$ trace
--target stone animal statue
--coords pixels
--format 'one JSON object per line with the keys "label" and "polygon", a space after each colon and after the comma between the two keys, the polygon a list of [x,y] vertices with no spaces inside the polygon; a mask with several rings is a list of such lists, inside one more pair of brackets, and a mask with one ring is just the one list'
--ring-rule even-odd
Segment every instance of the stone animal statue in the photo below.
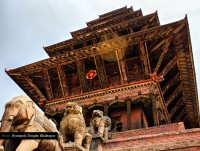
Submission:
{"label": "stone animal statue", "polygon": [[89,150],[92,137],[89,133],[86,132],[86,126],[82,111],[82,107],[80,107],[77,103],[73,102],[68,102],[66,105],[66,109],[64,115],[64,116],[60,123],[60,132],[63,138],[63,142],[65,143],[72,142],[76,143],[78,145],[82,146],[87,150]]}
{"label": "stone animal statue", "polygon": [[[14,98],[6,104],[4,113],[1,121],[1,125],[0,132],[57,132],[59,133],[52,123],[46,118],[43,114],[36,110],[34,103],[26,96],[19,96]],[[25,139],[19,140],[14,139],[16,140],[9,139],[11,140],[0,140],[0,148],[1,150],[10,151],[31,151],[35,150],[40,151],[63,151],[62,144],[63,143],[58,140],[39,140],[41,139],[33,140]]]}
{"label": "stone animal statue", "polygon": [[104,139],[108,139],[108,133],[111,129],[111,119],[107,116],[103,116],[103,112],[99,110],[94,110],[92,114],[92,117],[90,121],[90,127],[89,132],[91,135],[98,134],[104,138]]}

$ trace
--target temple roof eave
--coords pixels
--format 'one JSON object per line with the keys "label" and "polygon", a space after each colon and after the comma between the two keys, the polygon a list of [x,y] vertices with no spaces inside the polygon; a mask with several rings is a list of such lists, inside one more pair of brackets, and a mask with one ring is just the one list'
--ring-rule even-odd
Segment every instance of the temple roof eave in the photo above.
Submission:
{"label": "temple roof eave", "polygon": [[[74,32],[71,32],[72,35],[74,38],[69,39],[62,42],[57,43],[49,46],[44,47],[44,49],[49,55],[50,56],[54,56],[50,54],[55,51],[55,49],[59,48],[61,46],[66,45],[64,46],[71,45],[71,43],[77,43],[82,39],[81,37],[83,36],[75,37],[73,35],[75,32],[85,31],[87,29],[94,28],[92,27],[87,27],[82,29],[81,29]],[[137,10],[139,11],[135,11],[134,13],[137,13],[141,14],[142,13],[141,10]],[[85,36],[86,39],[91,38],[91,34],[90,36]],[[145,16],[147,17],[144,16],[144,18],[148,17],[150,15]],[[141,19],[143,18],[137,17],[135,19],[139,18]],[[142,15],[141,17],[143,17]],[[96,34],[98,34],[97,32]]]}
{"label": "temple roof eave", "polygon": [[[119,39],[126,40],[128,43],[131,39],[132,40],[134,44],[138,43],[141,41],[146,41],[158,38],[158,37],[162,37],[167,36],[172,33],[173,33],[173,31],[176,27],[186,23],[186,19],[182,19],[182,20],[172,23],[156,27],[151,28],[143,31],[141,31],[123,36],[108,40],[105,42],[101,42],[95,45],[90,46],[71,51],[64,54],[62,54],[49,58],[30,64],[14,69],[7,70],[7,73],[11,76],[17,74],[30,74],[35,72],[42,71],[43,68],[49,68],[47,69],[53,68],[58,64],[69,64],[74,61],[78,59],[87,58],[88,55],[84,56],[80,55],[83,53],[91,55],[94,55],[98,53],[101,54],[105,54],[116,49],[117,49],[116,44],[116,43],[120,42]],[[94,52],[93,49],[97,49],[100,50],[102,46],[103,46],[108,43],[113,44],[113,45],[112,49],[106,51]],[[121,43],[120,43],[120,47],[122,47]],[[126,43],[124,46],[128,45]]]}

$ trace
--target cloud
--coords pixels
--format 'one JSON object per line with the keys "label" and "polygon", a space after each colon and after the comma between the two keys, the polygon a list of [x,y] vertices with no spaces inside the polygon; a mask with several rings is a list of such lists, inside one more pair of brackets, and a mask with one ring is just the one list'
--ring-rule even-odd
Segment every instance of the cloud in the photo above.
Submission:
{"label": "cloud", "polygon": [[85,22],[98,18],[98,15],[126,6],[130,7],[132,5],[135,10],[142,8],[144,15],[155,12],[157,9],[162,24],[164,24],[184,18],[185,14],[188,14],[192,41],[194,58],[198,85],[200,84],[200,67],[198,61],[197,61],[200,56],[199,44],[200,34],[199,28],[200,24],[199,22],[200,18],[200,2],[197,0],[190,1],[186,0],[123,0],[51,0],[22,0],[18,1],[8,0],[1,0],[0,3],[0,77],[0,116],[1,116],[5,102],[18,95],[25,93],[4,73],[4,68],[14,68],[41,60],[48,57],[44,51],[42,46],[46,46],[71,38],[70,32],[77,30],[86,26]]}

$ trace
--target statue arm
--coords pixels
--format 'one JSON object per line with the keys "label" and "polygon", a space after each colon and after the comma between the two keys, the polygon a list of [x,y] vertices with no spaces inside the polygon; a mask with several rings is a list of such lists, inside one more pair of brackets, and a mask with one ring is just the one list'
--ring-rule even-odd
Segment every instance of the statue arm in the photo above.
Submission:
{"label": "statue arm", "polygon": [[98,133],[103,136],[105,125],[104,119],[102,118],[99,125],[98,129]]}
{"label": "statue arm", "polygon": [[37,148],[39,144],[37,144],[39,143],[34,140],[22,140],[20,144],[17,148],[16,151],[22,151],[26,150],[27,151],[31,151]]}
{"label": "statue arm", "polygon": [[92,120],[90,122],[90,126],[89,133],[91,134],[95,134],[95,129],[93,125]]}

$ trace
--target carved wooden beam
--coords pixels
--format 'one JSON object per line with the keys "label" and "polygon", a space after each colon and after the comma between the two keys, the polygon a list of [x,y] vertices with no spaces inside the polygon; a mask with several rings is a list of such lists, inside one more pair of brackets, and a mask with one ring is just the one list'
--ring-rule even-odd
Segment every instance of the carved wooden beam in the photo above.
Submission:
{"label": "carved wooden beam", "polygon": [[182,107],[181,106],[184,102],[183,97],[181,97],[176,103],[173,107],[171,111],[169,112],[170,118],[173,116],[178,109],[178,108]]}
{"label": "carved wooden beam", "polygon": [[127,71],[126,60],[124,55],[124,51],[121,47],[120,49],[116,49],[115,53],[116,51],[116,56],[117,60],[120,73],[121,80],[121,84],[124,84],[128,82],[127,75]]}
{"label": "carved wooden beam", "polygon": [[185,118],[183,117],[186,113],[186,109],[184,108],[183,108],[180,113],[179,116],[177,116],[173,122],[175,123],[180,122],[182,118]]}
{"label": "carved wooden beam", "polygon": [[154,16],[151,18],[150,19],[146,25],[142,27],[141,31],[142,30],[148,29],[151,24],[156,17],[157,16]]}
{"label": "carved wooden beam", "polygon": [[34,91],[38,94],[41,99],[42,100],[46,100],[46,97],[44,95],[39,89],[33,82],[32,79],[31,79],[27,76],[23,76],[23,77],[27,82],[32,89],[34,89]]}
{"label": "carved wooden beam", "polygon": [[81,87],[83,93],[88,91],[88,83],[86,77],[86,73],[84,64],[83,60],[76,60],[77,71],[79,76],[79,79]]}
{"label": "carved wooden beam", "polygon": [[173,85],[176,80],[180,78],[179,75],[179,73],[177,73],[173,78],[169,80],[167,84],[163,87],[162,92],[164,95],[168,89]]}
{"label": "carved wooden beam", "polygon": [[146,42],[142,41],[140,43],[140,50],[141,58],[140,56],[143,66],[144,66],[145,74],[147,75],[151,73],[150,63],[148,53]]}
{"label": "carved wooden beam", "polygon": [[105,69],[104,62],[101,55],[97,55],[95,56],[94,57],[95,65],[96,67],[99,80],[101,88],[106,88],[108,84],[107,79],[106,73]]}
{"label": "carved wooden beam", "polygon": [[[187,120],[187,113],[185,111],[184,115],[181,120],[182,121],[185,123]],[[191,122],[194,124],[196,122]]]}
{"label": "carved wooden beam", "polygon": [[62,93],[63,97],[65,97],[69,95],[68,93],[69,91],[68,92],[68,87],[67,83],[66,76],[61,65],[59,64],[57,67],[58,76],[60,83]]}
{"label": "carved wooden beam", "polygon": [[107,104],[106,102],[104,105],[104,115],[107,116],[108,116],[109,106],[108,102]]}
{"label": "carved wooden beam", "polygon": [[169,97],[167,101],[166,99],[166,105],[168,106],[173,100],[177,95],[178,97],[179,92],[183,91],[182,90],[182,84],[180,84],[172,93]]}
{"label": "carved wooden beam", "polygon": [[151,48],[152,47],[149,48],[150,52],[149,54],[151,55],[154,51],[158,50],[158,48],[160,48],[165,42],[166,44],[166,40],[165,39],[161,41],[158,43],[158,44]]}
{"label": "carved wooden beam", "polygon": [[177,61],[177,57],[176,56],[171,60],[170,61],[159,74],[159,76],[165,76],[170,70],[175,64],[176,66]]}
{"label": "carved wooden beam", "polygon": [[[141,39],[144,40],[148,41],[158,39],[158,38],[167,36],[170,33],[174,31],[175,34],[179,29],[180,31],[180,25],[182,25],[181,29],[182,27],[183,29],[185,22],[185,20],[182,20],[177,22],[162,26],[155,27],[151,29],[146,30],[139,32],[134,33],[126,35],[122,37],[121,38],[125,41],[124,43],[120,43],[119,47],[125,47],[129,44],[138,44],[138,43]],[[70,53],[80,53],[80,51],[84,51],[89,52],[90,56],[91,55],[94,53],[91,51],[92,47],[90,46],[86,47],[85,47],[78,50],[73,50],[64,54],[54,56],[54,60],[55,64],[51,64],[49,63],[51,59],[49,58],[39,62],[28,65],[25,67],[21,67],[16,70],[14,69],[7,72],[10,73],[19,72],[19,71],[23,74],[32,74],[36,72],[39,72],[43,70],[43,68],[48,68],[48,69],[57,67],[57,64],[69,64],[72,62],[66,62],[66,60],[59,58],[65,57],[68,59],[73,61],[75,59],[70,56]],[[105,54],[105,53],[113,51],[114,48],[115,50],[115,47],[119,37],[118,38],[114,38],[108,41],[110,46],[108,50],[107,51],[101,50],[103,43],[96,44],[92,45],[96,47],[100,50],[98,53],[99,54]],[[44,66],[44,61],[47,64],[45,65]],[[53,46],[52,49],[54,48]]]}
{"label": "carved wooden beam", "polygon": [[53,99],[53,94],[52,90],[51,83],[48,71],[48,69],[43,69],[43,73],[44,83],[45,89],[47,96],[48,99],[51,100]]}
{"label": "carved wooden beam", "polygon": [[164,49],[160,56],[158,61],[154,70],[154,73],[157,73],[163,60],[164,55],[165,55],[168,50],[169,45],[170,45],[173,38],[173,35],[171,35],[167,38]]}
{"label": "carved wooden beam", "polygon": [[159,124],[159,119],[157,105],[157,99],[155,95],[153,95],[151,96],[152,102],[152,108],[153,114],[154,126],[158,126]]}
{"label": "carved wooden beam", "polygon": [[186,26],[186,22],[184,22],[176,28],[173,32],[173,34],[177,34],[182,28]]}

